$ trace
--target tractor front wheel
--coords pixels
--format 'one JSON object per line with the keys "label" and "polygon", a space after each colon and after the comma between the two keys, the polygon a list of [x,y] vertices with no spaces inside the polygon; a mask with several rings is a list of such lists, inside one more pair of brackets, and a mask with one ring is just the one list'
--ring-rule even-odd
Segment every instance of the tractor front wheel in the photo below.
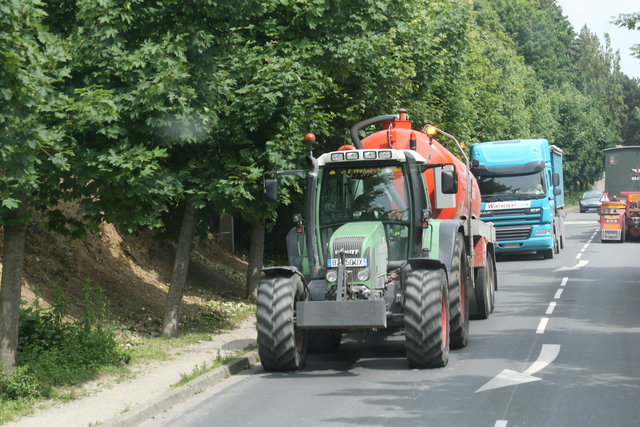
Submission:
{"label": "tractor front wheel", "polygon": [[308,330],[297,329],[295,305],[297,301],[307,301],[309,297],[299,276],[295,274],[289,276],[267,276],[260,281],[257,300],[257,336],[258,350],[263,368],[267,371],[277,372],[292,371],[302,369],[305,365],[308,343]]}
{"label": "tractor front wheel", "polygon": [[449,299],[446,275],[443,270],[418,270],[409,270],[405,276],[404,313],[405,339],[406,350],[409,366],[413,368],[439,368],[447,365],[449,356]]}

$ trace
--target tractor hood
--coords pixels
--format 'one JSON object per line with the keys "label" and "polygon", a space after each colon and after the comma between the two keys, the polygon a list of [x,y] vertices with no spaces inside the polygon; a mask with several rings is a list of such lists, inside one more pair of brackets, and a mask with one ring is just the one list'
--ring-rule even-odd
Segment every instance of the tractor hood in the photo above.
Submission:
{"label": "tractor hood", "polygon": [[[337,268],[340,263],[340,255],[344,250],[345,263],[347,270],[347,279],[349,284],[361,284],[371,288],[383,286],[386,275],[388,259],[388,248],[383,223],[374,221],[364,221],[345,224],[338,228],[331,237],[329,244],[329,258],[326,263],[327,268]],[[363,271],[359,274],[360,270],[369,270],[368,279],[360,280],[367,276]]]}

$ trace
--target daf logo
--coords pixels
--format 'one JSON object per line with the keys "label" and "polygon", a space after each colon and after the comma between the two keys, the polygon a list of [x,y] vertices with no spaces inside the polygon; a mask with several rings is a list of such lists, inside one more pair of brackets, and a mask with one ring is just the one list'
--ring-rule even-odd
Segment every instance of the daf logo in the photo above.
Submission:
{"label": "daf logo", "polygon": [[[345,255],[358,255],[360,252],[360,250],[356,249],[352,249],[350,250],[344,250]],[[338,255],[339,255],[340,251],[335,251],[335,254]]]}

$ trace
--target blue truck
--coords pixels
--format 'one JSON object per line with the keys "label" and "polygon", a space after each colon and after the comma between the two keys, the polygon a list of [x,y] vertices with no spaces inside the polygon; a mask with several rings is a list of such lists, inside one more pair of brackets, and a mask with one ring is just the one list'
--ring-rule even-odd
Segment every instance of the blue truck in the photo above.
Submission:
{"label": "blue truck", "polygon": [[472,171],[477,179],[482,197],[481,220],[494,223],[496,234],[495,252],[503,254],[534,252],[549,260],[564,247],[565,240],[564,223],[565,218],[562,160],[563,153],[561,149],[548,143],[547,139],[522,139],[520,140],[490,141],[473,144],[471,148],[471,156]]}

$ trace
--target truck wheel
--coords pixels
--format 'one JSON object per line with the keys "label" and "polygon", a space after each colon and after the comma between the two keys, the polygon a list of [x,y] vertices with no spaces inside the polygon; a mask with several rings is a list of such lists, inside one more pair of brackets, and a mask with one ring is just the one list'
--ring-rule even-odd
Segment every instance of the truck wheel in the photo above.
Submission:
{"label": "truck wheel", "polygon": [[468,275],[469,269],[467,263],[466,251],[462,234],[458,234],[455,246],[449,279],[450,320],[449,324],[450,334],[450,348],[461,348],[466,347],[469,337],[469,302],[466,294],[467,292]]}
{"label": "truck wheel", "polygon": [[335,352],[339,347],[341,343],[342,331],[330,329],[309,330],[309,338],[308,351],[312,353],[326,353]]}
{"label": "truck wheel", "polygon": [[493,260],[490,254],[487,252],[486,266],[476,269],[475,282],[476,286],[475,291],[478,310],[477,319],[487,319],[495,306],[495,288],[494,275]]}
{"label": "truck wheel", "polygon": [[266,371],[281,372],[302,369],[305,365],[308,343],[308,331],[296,329],[295,302],[309,299],[308,294],[305,290],[301,278],[295,274],[290,277],[280,276],[269,276],[262,279],[259,284],[257,300],[257,339],[259,356],[263,367]]}
{"label": "truck wheel", "polygon": [[406,273],[405,282],[404,317],[406,348],[408,363],[411,368],[433,368],[444,367],[448,363],[449,351],[449,312],[448,289],[446,276],[443,270],[413,270]]}
{"label": "truck wheel", "polygon": [[553,248],[537,252],[540,253],[541,253],[544,259],[552,259],[554,256],[554,250]]}

